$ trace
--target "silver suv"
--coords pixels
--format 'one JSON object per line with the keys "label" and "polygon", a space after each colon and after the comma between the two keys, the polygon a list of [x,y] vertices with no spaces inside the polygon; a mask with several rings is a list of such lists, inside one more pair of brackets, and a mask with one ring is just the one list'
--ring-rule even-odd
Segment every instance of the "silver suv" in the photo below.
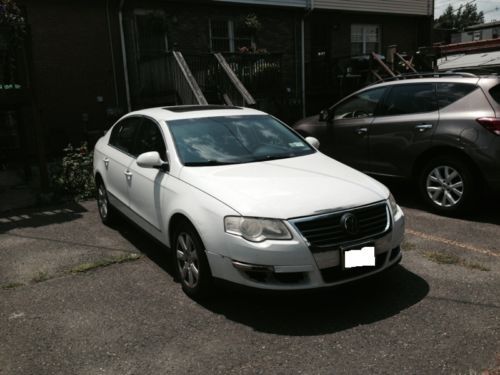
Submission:
{"label": "silver suv", "polygon": [[405,76],[369,86],[350,95],[318,115],[301,120],[294,125],[295,130],[305,136],[314,136],[320,140],[320,151],[338,160],[369,174],[417,180],[422,198],[434,209],[442,213],[456,213],[471,207],[479,194],[480,188],[487,186],[500,191],[500,78],[496,76],[480,77],[467,73],[421,75],[417,77]]}

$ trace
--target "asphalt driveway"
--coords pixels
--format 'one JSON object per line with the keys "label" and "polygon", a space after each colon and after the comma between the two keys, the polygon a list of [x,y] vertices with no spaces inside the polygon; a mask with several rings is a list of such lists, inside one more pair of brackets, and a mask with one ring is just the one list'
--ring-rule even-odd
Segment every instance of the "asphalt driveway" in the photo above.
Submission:
{"label": "asphalt driveway", "polygon": [[11,212],[0,216],[0,374],[112,374],[257,373],[352,374],[365,373],[474,374],[500,365],[500,304],[500,201],[489,202],[471,217],[456,219],[436,216],[420,209],[410,193],[394,187],[407,216],[407,231],[402,265],[384,274],[353,284],[314,293],[280,295],[243,292],[239,290],[221,289],[211,301],[201,304],[186,297],[171,275],[168,251],[128,222],[109,228],[100,224],[94,202]]}

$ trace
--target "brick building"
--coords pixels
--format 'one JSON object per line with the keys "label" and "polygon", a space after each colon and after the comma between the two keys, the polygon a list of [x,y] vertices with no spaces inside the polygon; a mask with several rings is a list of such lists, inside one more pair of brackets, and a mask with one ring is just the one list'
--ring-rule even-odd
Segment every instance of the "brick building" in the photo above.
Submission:
{"label": "brick building", "polygon": [[[291,122],[303,115],[302,103],[309,114],[339,97],[339,81],[350,68],[348,59],[352,56],[363,56],[373,51],[383,54],[388,45],[398,44],[400,50],[411,52],[430,42],[433,7],[432,0],[222,0],[17,0],[24,8],[29,28],[28,56],[32,75],[28,85],[37,101],[35,111],[39,116],[45,147],[49,155],[54,154],[69,142],[78,142],[101,133],[120,115],[132,109],[152,105],[168,104],[176,94],[165,88],[167,70],[164,58],[171,50],[178,50],[184,54],[188,63],[203,66],[206,56],[212,52],[223,52],[229,60],[240,61],[242,54],[253,67],[252,75],[262,76],[247,88],[257,101],[257,106]],[[31,139],[22,143],[35,155],[31,118],[27,115],[22,135]],[[238,73],[245,85],[246,70],[242,68]],[[263,74],[271,66],[280,68]],[[258,53],[240,53],[249,49]]]}

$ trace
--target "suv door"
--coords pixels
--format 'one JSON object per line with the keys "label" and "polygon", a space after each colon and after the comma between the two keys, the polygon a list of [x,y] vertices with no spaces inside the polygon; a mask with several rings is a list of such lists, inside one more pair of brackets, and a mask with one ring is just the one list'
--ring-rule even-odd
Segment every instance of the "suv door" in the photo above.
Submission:
{"label": "suv door", "polygon": [[338,104],[330,110],[330,118],[326,145],[320,149],[322,151],[338,160],[355,168],[362,170],[366,169],[368,158],[368,133],[371,122],[372,123],[378,105],[386,91],[386,87],[379,87],[361,92],[350,97]]}
{"label": "suv door", "polygon": [[[130,190],[130,208],[142,219],[142,223],[151,233],[160,232],[163,227],[162,204],[163,195],[162,184],[166,183],[170,177],[168,174],[158,169],[150,168],[144,168],[137,165],[135,158],[130,166],[131,177]],[[167,156],[164,138],[159,124],[155,121],[148,118],[143,118],[138,133],[137,131],[134,153],[137,156],[145,152],[157,151],[162,159],[166,160]]]}
{"label": "suv door", "polygon": [[438,123],[439,117],[436,95],[436,87],[434,83],[412,83],[410,84],[396,84],[392,86],[386,96],[380,109],[380,115],[375,118],[371,125],[369,135],[369,154],[367,172],[385,175],[405,177],[410,177],[413,163],[416,157],[431,146],[432,138]]}
{"label": "suv door", "polygon": [[140,124],[141,119],[137,117],[127,117],[115,125],[112,129],[107,149],[103,159],[105,166],[105,176],[103,176],[111,203],[116,206],[129,207],[129,194],[130,172],[129,167],[135,158],[133,154],[133,148],[135,134]]}

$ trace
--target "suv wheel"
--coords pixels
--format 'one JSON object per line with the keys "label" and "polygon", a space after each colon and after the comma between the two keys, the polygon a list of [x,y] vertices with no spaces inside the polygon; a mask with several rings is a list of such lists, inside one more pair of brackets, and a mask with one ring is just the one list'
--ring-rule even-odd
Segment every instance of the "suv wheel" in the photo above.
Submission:
{"label": "suv wheel", "polygon": [[186,294],[193,298],[199,298],[208,295],[211,288],[212,278],[209,265],[206,256],[204,247],[200,238],[193,226],[186,222],[180,225],[175,232],[174,237],[173,255],[176,275],[181,283],[183,289]]}
{"label": "suv wheel", "polygon": [[436,211],[440,213],[450,214],[462,212],[470,207],[473,200],[476,187],[473,177],[473,173],[466,163],[457,158],[449,156],[441,156],[433,159],[425,165],[421,173],[419,179],[419,188],[424,201]]}

